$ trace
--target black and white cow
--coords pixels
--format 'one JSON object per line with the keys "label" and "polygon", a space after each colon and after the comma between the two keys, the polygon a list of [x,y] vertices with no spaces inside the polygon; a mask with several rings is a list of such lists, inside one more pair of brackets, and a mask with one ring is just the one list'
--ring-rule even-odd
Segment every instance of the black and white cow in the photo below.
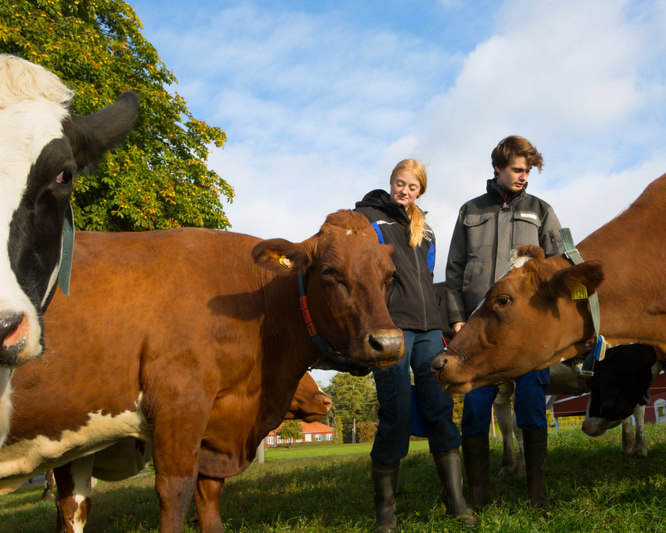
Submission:
{"label": "black and white cow", "polygon": [[586,417],[581,428],[588,435],[594,437],[604,434],[607,430],[617,426],[634,413],[637,405],[643,406],[650,402],[646,395],[650,386],[660,373],[661,367],[657,362],[657,356],[653,347],[639,344],[614,347],[608,351],[605,360],[595,363],[593,378],[586,380],[591,392]]}
{"label": "black and white cow", "polygon": [[138,107],[138,97],[132,92],[124,93],[116,103],[88,117],[70,114],[69,105],[74,95],[57,77],[43,68],[12,55],[0,55],[0,447],[7,433],[10,415],[10,380],[12,369],[41,355],[43,348],[41,317],[55,291],[61,259],[64,219],[70,203],[73,179],[78,172],[89,172],[99,161],[105,152],[114,146],[131,131]]}
{"label": "black and white cow", "polygon": [[[603,435],[607,430],[622,424],[622,452],[638,456],[647,456],[648,451],[644,431],[645,395],[652,382],[658,377],[661,367],[657,362],[655,350],[650,346],[637,344],[615,347],[607,350],[605,360],[595,363],[593,378],[586,380],[574,378],[570,366],[564,362],[551,366],[551,381],[546,394],[578,396],[589,393],[586,417],[582,424],[583,432],[592,437]],[[503,441],[503,460],[499,475],[504,475],[518,469],[518,475],[524,475],[525,469],[522,432],[516,425],[512,412],[510,400],[514,390],[513,380],[501,384],[494,406]],[[513,433],[519,444],[519,458],[516,462],[513,443]],[[631,419],[632,414],[636,420],[635,437]]]}

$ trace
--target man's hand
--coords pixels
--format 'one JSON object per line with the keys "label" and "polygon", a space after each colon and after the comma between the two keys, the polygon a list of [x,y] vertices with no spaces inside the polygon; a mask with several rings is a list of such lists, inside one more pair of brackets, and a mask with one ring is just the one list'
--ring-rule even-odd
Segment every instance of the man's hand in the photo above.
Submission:
{"label": "man's hand", "polygon": [[465,325],[465,322],[457,322],[452,325],[452,329],[455,335],[456,334],[457,334],[460,329]]}

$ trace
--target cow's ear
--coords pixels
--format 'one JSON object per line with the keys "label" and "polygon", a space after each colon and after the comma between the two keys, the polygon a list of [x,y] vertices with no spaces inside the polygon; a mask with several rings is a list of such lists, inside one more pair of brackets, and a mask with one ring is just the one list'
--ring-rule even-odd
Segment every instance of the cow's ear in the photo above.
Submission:
{"label": "cow's ear", "polygon": [[597,261],[589,261],[560,270],[556,272],[547,284],[546,291],[549,296],[555,299],[561,297],[571,298],[574,291],[579,289],[581,285],[585,287],[588,296],[594,294],[601,283],[604,279],[604,274],[601,264]]}
{"label": "cow's ear", "polygon": [[284,239],[269,239],[260,242],[253,248],[252,253],[253,258],[256,264],[262,267],[275,272],[281,275],[290,275],[300,272],[305,272],[310,265],[312,256],[309,240],[302,243],[293,243]]}
{"label": "cow's ear", "polygon": [[545,258],[544,250],[541,247],[533,245],[520,245],[516,250],[516,257],[529,257],[535,260],[539,261],[543,261]]}
{"label": "cow's ear", "polygon": [[395,250],[395,248],[393,244],[380,244],[380,245],[386,252],[389,256],[392,256]]}
{"label": "cow's ear", "polygon": [[138,110],[139,98],[134,92],[129,91],[122,94],[116,102],[90,115],[84,116],[72,114],[70,119],[64,123],[64,131],[70,143],[78,171],[85,174],[89,173],[98,163],[106,152],[113,148],[125,138],[132,130]]}

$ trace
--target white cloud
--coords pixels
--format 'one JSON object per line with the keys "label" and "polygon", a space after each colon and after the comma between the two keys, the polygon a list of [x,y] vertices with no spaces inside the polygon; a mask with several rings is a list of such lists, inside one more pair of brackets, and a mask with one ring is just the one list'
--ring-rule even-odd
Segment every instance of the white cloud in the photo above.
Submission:
{"label": "white cloud", "polygon": [[[651,181],[666,171],[663,141],[666,136],[666,1],[592,0],[585,1],[506,0],[495,13],[484,11],[478,15],[496,21],[490,34],[477,36],[477,44],[464,58],[450,51],[445,39],[380,25],[362,28],[344,9],[302,13],[288,5],[280,11],[258,8],[247,2],[231,8],[203,9],[197,14],[196,31],[164,28],[153,41],[181,82],[178,89],[192,107],[206,110],[202,119],[224,126],[230,142],[225,150],[214,152],[210,165],[236,188],[237,199],[227,210],[234,230],[261,236],[302,240],[315,233],[329,212],[351,206],[372,188],[385,187],[392,167],[404,157],[416,157],[429,164],[429,190],[421,202],[438,236],[439,252],[436,281],[443,280],[448,245],[460,204],[485,192],[485,180],[492,176],[489,152],[503,136],[521,134],[534,142],[546,158],[545,172],[532,174],[529,190],[552,204],[563,224],[570,226],[577,241],[624,209]],[[439,0],[451,18],[464,6],[457,0]],[[488,32],[488,27],[469,20],[469,26]]]}

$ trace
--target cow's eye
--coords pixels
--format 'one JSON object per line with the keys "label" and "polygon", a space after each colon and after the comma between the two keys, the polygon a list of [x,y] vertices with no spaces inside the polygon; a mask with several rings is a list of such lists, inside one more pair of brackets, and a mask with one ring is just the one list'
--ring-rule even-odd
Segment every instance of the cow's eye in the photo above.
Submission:
{"label": "cow's eye", "polygon": [[74,177],[74,173],[72,169],[66,168],[61,171],[56,177],[55,182],[60,185],[67,185],[71,183]]}
{"label": "cow's eye", "polygon": [[390,285],[393,283],[394,279],[394,275],[393,274],[387,278],[386,279],[383,284]]}
{"label": "cow's eye", "polygon": [[497,297],[496,302],[499,307],[504,307],[508,306],[511,302],[510,298],[506,296],[501,296]]}
{"label": "cow's eye", "polygon": [[340,278],[333,268],[325,265],[321,267],[320,272],[321,276],[327,278],[340,282]]}

